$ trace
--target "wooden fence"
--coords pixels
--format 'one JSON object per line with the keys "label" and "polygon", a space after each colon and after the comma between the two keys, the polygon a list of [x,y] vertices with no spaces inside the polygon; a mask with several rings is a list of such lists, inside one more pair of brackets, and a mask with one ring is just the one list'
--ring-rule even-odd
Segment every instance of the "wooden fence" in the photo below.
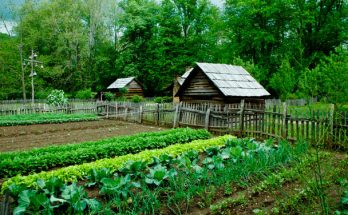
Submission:
{"label": "wooden fence", "polygon": [[[40,103],[20,105],[10,102],[5,106],[0,104],[0,115],[32,113],[58,112],[67,113],[96,113],[101,117],[110,118],[114,118],[127,121],[171,127],[183,127],[204,128],[210,131],[220,134],[229,133],[234,134],[240,137],[247,136],[258,138],[281,138],[293,141],[303,139],[307,139],[314,143],[323,142],[330,145],[348,148],[348,112],[335,111],[333,104],[328,111],[320,111],[316,110],[308,111],[300,111],[288,108],[287,103],[271,105],[261,106],[246,103],[222,105],[216,104],[198,104],[182,103],[178,104],[168,103],[160,104],[148,102],[141,103],[121,102],[74,101],[63,107],[51,107],[44,103]],[[14,109],[12,105],[17,105]]]}
{"label": "wooden fence", "polygon": [[280,105],[275,105],[270,109],[245,103],[243,101],[239,104],[220,105],[214,104],[192,104],[182,103],[175,105],[171,103],[165,104],[137,104],[107,103],[101,104],[98,108],[98,112],[105,117],[119,119],[134,122],[152,124],[162,126],[204,128],[215,133],[220,134],[230,133],[242,137],[248,136],[260,139],[273,138],[279,138],[294,141],[303,139],[311,141],[313,143],[324,143],[331,147],[338,147],[348,149],[348,112],[335,111],[334,107],[332,104],[329,111],[303,111],[301,112],[289,111],[286,103]]}

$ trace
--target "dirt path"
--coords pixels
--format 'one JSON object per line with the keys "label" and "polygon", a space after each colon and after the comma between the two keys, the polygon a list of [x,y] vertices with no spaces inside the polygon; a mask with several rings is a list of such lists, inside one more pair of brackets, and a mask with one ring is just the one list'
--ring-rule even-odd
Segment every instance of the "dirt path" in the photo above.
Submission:
{"label": "dirt path", "polygon": [[147,132],[163,130],[164,128],[119,121],[111,120],[98,120],[100,121],[79,122],[56,124],[46,124],[23,126],[0,127],[0,152],[9,151],[28,149],[36,147],[42,147],[54,144],[56,145],[70,143],[76,143],[84,141],[91,141],[115,136],[135,134],[141,132]]}

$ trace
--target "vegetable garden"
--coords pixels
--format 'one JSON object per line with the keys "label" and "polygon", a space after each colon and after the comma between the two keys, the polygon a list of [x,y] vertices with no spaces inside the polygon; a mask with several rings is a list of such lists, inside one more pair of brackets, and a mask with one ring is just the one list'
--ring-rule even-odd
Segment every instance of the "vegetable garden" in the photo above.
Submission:
{"label": "vegetable garden", "polygon": [[0,119],[0,126],[6,126],[25,125],[40,124],[61,123],[69,122],[90,121],[96,120],[98,119],[96,114],[78,113],[71,114],[59,113],[43,113],[45,114],[39,113],[41,114],[31,114],[13,115],[1,116]]}
{"label": "vegetable garden", "polygon": [[0,158],[1,177],[5,179],[2,185],[1,191],[5,199],[1,212],[6,213],[10,211],[16,214],[115,214],[191,214],[293,214],[313,212],[326,213],[336,211],[339,215],[347,212],[348,173],[346,169],[348,162],[346,154],[315,149],[303,141],[292,145],[285,141],[275,142],[271,140],[260,142],[250,139],[241,139],[228,135],[212,138],[206,130],[180,129],[136,134],[131,136],[115,137],[97,141],[48,147],[24,151],[1,153]]}

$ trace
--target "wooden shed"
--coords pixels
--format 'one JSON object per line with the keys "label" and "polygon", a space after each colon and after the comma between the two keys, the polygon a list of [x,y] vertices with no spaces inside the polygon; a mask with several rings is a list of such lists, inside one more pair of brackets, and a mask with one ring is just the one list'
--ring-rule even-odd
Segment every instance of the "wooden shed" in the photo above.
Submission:
{"label": "wooden shed", "polygon": [[265,90],[243,67],[239,66],[224,64],[201,63],[197,63],[192,69],[188,71],[178,80],[178,84],[181,85],[174,96],[178,96],[180,101],[191,103],[223,103],[228,104],[239,103],[243,99],[249,103],[263,104],[266,97],[270,96],[270,93]]}
{"label": "wooden shed", "polygon": [[120,96],[122,95],[120,92],[121,89],[126,88],[128,91],[124,96],[128,98],[130,98],[135,95],[144,96],[143,91],[143,89],[140,83],[138,83],[135,79],[135,77],[130,77],[126,78],[120,78],[115,81],[106,88],[109,90],[115,93],[116,96]]}

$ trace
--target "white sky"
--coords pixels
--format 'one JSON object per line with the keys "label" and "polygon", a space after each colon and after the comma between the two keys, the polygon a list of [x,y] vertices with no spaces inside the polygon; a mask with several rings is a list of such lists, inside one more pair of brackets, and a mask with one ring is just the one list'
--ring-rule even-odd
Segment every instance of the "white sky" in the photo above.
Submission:
{"label": "white sky", "polygon": [[[15,22],[11,21],[6,21],[3,22],[1,19],[0,21],[0,33],[8,34],[8,32],[6,30],[5,26],[6,25],[7,28],[10,32],[12,36],[13,34],[13,32],[12,32],[14,25],[15,27]],[[4,25],[4,22],[6,23]]]}

